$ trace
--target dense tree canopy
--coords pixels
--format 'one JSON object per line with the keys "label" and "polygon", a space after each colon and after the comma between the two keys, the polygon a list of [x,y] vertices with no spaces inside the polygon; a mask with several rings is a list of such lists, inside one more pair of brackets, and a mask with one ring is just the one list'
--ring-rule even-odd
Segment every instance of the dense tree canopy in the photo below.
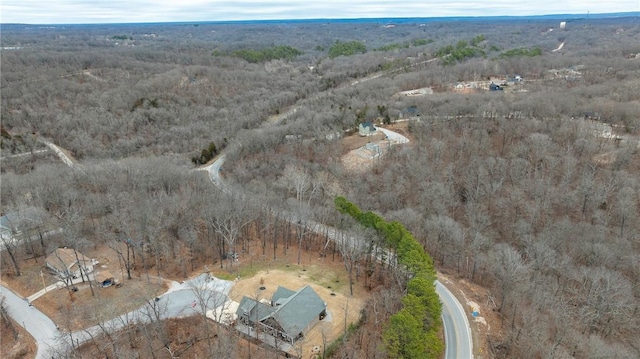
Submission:
{"label": "dense tree canopy", "polygon": [[[0,197],[3,213],[27,207],[40,207],[47,213],[32,230],[39,233],[63,227],[70,235],[3,252],[3,273],[15,274],[11,252],[36,258],[47,249],[78,242],[88,246],[123,244],[129,237],[139,271],[170,271],[185,276],[204,262],[226,265],[229,247],[240,246],[257,233],[279,251],[278,243],[296,231],[273,211],[304,214],[304,218],[375,238],[369,251],[384,246],[398,255],[397,273],[355,252],[341,254],[358,279],[381,283],[353,335],[337,344],[336,357],[436,357],[442,349],[437,338],[439,307],[431,289],[436,268],[487,289],[483,301],[501,321],[481,340],[497,358],[530,357],[637,357],[639,287],[640,227],[638,63],[640,27],[636,18],[574,19],[562,30],[555,19],[487,21],[400,21],[392,27],[372,20],[359,22],[303,23],[156,24],[53,27],[2,25],[0,58],[2,175]],[[391,124],[410,139],[409,144],[388,146],[376,160],[349,167],[344,157],[358,141],[352,129],[362,121]],[[190,170],[223,152],[227,157],[222,174],[230,192],[217,192],[205,174]],[[60,145],[73,159],[70,167],[60,162],[49,145]],[[498,93],[484,89],[494,80],[506,90]],[[224,223],[233,223],[234,235],[217,229]],[[339,212],[347,213],[361,224],[350,223]]]}

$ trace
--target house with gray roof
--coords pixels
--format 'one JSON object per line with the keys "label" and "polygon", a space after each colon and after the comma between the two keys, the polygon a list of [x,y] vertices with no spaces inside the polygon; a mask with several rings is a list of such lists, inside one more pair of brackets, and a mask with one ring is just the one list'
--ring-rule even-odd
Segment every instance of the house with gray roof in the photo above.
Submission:
{"label": "house with gray roof", "polygon": [[244,296],[240,302],[236,314],[242,323],[258,329],[275,337],[279,337],[293,345],[296,340],[300,338],[318,321],[323,319],[326,315],[326,304],[308,284],[296,292],[280,286],[273,295],[270,302],[266,303]]}
{"label": "house with gray roof", "polygon": [[365,137],[371,136],[375,135],[377,130],[372,122],[365,122],[359,124],[359,135]]}
{"label": "house with gray roof", "polygon": [[18,240],[16,239],[22,232],[36,227],[42,224],[46,217],[46,213],[43,209],[35,207],[27,207],[17,211],[8,213],[0,217],[0,238],[4,244],[13,244]]}

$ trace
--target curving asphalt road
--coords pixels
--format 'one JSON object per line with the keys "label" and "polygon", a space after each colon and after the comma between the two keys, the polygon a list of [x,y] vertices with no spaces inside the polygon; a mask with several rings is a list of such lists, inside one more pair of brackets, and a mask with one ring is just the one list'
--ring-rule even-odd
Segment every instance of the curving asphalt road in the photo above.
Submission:
{"label": "curving asphalt road", "polygon": [[[53,322],[44,314],[34,307],[30,307],[25,300],[3,286],[0,286],[0,292],[5,298],[5,304],[11,317],[28,331],[34,338],[38,346],[37,358],[48,358],[49,350],[59,350],[64,345],[68,345],[68,338],[72,337],[81,343],[90,339],[92,335],[98,334],[102,329],[97,326],[80,331],[65,335],[58,330]],[[452,293],[440,282],[436,280],[436,290],[442,302],[442,316],[445,335],[446,348],[445,359],[472,359],[473,347],[470,327],[466,314],[462,306]],[[200,312],[198,305],[191,307],[194,301],[199,302],[192,288],[202,286],[201,277],[197,277],[191,281],[180,284],[174,283],[171,289],[159,298],[155,304],[149,303],[162,311],[161,318],[178,317],[193,315]],[[107,322],[103,327],[112,330],[119,328],[132,321],[150,321],[150,307],[143,307]],[[219,175],[226,156],[221,155],[210,165],[201,169],[208,171],[212,182],[223,189],[224,183]],[[207,307],[215,308],[225,302],[231,284],[226,284],[221,287],[212,289],[224,295],[218,297],[214,296],[208,299]],[[340,233],[337,229],[313,222],[308,222],[309,226],[316,231],[327,233],[335,241]],[[409,142],[405,137],[385,129],[383,131],[392,141],[400,143]],[[387,260],[391,261],[391,256],[387,255]]]}
{"label": "curving asphalt road", "polygon": [[35,340],[37,345],[37,351],[36,358],[48,358],[49,349],[57,345],[57,338],[60,334],[52,320],[36,308],[29,305],[26,300],[4,286],[0,286],[0,294],[4,299],[4,303],[8,313],[17,323],[25,328]]}
{"label": "curving asphalt road", "polygon": [[445,336],[446,347],[445,352],[445,358],[452,359],[473,358],[473,345],[471,332],[468,320],[465,312],[461,304],[451,292],[440,281],[436,281],[436,290],[442,303],[442,317]]}

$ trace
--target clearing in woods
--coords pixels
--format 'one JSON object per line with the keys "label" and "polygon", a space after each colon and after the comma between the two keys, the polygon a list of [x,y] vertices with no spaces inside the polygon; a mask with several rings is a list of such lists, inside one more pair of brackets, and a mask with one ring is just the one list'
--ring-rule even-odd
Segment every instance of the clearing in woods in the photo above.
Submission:
{"label": "clearing in woods", "polygon": [[[295,291],[309,284],[327,304],[327,317],[313,326],[290,350],[290,354],[297,356],[302,352],[302,358],[309,358],[322,353],[324,343],[328,345],[342,334],[349,325],[358,321],[361,310],[371,293],[364,288],[362,276],[357,282],[354,274],[354,295],[350,296],[348,274],[338,253],[332,255],[331,251],[324,257],[320,256],[317,250],[301,251],[301,264],[297,266],[297,244],[291,244],[285,256],[282,249],[278,249],[277,261],[263,256],[259,241],[253,241],[244,254],[240,254],[237,262],[233,264],[239,276],[231,290],[229,296],[233,301],[239,302],[245,295],[254,299],[270,299],[279,285]],[[212,269],[213,276],[228,277],[229,270],[217,269],[218,273]]]}

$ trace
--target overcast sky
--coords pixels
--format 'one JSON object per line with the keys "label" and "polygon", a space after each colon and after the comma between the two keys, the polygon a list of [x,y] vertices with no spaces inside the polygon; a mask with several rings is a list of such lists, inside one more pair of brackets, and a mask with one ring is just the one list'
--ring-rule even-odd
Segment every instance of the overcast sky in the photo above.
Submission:
{"label": "overcast sky", "polygon": [[640,11],[640,0],[493,0],[489,1],[470,0],[265,0],[128,0],[0,0],[0,23],[59,24],[88,23],[166,22],[197,21],[246,20],[333,18],[426,17],[462,16],[525,15],[604,13]]}

